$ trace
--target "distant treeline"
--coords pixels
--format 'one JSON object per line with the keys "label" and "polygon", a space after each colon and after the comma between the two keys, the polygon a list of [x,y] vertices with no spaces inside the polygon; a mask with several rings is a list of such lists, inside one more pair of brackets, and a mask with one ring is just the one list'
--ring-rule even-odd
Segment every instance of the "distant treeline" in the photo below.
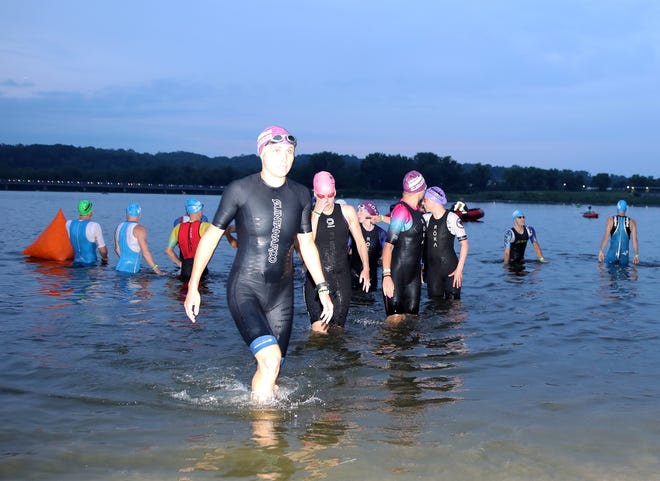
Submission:
{"label": "distant treeline", "polygon": [[[450,156],[442,156],[432,153],[419,153],[412,157],[374,153],[362,158],[328,152],[297,156],[291,174],[292,178],[311,187],[314,173],[320,170],[330,171],[334,175],[339,190],[345,193],[366,191],[377,192],[400,192],[403,175],[412,168],[421,171],[430,185],[438,185],[449,192],[467,193],[494,191],[550,191],[554,190],[579,191],[588,187],[600,190],[623,189],[630,185],[641,187],[660,187],[660,179],[636,175],[629,177],[600,173],[593,175],[585,171],[562,170],[515,166],[506,168],[484,164],[459,163]],[[14,145],[0,144],[0,179],[26,179],[78,181],[125,182],[206,185],[223,186],[237,178],[260,170],[260,160],[255,154],[233,157],[212,157],[186,152],[147,154],[129,150],[100,149],[92,147],[77,147],[66,145]]]}

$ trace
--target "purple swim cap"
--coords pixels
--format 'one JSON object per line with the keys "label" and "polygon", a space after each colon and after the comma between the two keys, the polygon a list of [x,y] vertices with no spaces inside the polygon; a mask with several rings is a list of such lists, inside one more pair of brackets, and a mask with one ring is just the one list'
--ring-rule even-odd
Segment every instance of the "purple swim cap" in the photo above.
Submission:
{"label": "purple swim cap", "polygon": [[358,209],[362,208],[369,214],[374,216],[379,215],[379,213],[378,209],[375,204],[371,201],[364,201],[358,205]]}
{"label": "purple swim cap", "polygon": [[273,142],[276,136],[281,136],[280,140],[277,140],[277,143],[284,142],[294,146],[296,146],[297,142],[295,137],[291,136],[287,130],[281,127],[275,126],[270,126],[263,130],[259,135],[257,141],[257,145],[258,155],[260,156],[263,149],[268,144]]}
{"label": "purple swim cap", "polygon": [[325,195],[335,192],[335,180],[333,176],[329,172],[325,171],[321,171],[316,173],[313,179],[313,189],[315,193]]}
{"label": "purple swim cap", "polygon": [[434,186],[427,189],[425,193],[424,198],[442,205],[444,206],[447,202],[447,200],[444,191],[440,187]]}
{"label": "purple swim cap", "polygon": [[418,171],[412,170],[405,175],[403,182],[403,192],[412,194],[421,192],[426,189],[426,183],[424,177]]}

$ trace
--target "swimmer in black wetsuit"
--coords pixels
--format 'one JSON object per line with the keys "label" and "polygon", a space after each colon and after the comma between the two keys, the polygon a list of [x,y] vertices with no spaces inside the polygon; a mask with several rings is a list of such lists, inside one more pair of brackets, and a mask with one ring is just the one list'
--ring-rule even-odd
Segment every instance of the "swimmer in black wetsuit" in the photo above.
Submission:
{"label": "swimmer in black wetsuit", "polygon": [[[358,205],[357,211],[357,215],[363,237],[367,247],[369,261],[370,281],[369,289],[364,292],[370,292],[375,291],[378,287],[378,262],[381,258],[383,248],[387,235],[386,231],[374,223],[383,218],[380,214],[375,204],[370,201],[364,201]],[[350,258],[353,287],[354,290],[359,288],[358,280],[364,266],[357,250],[352,248],[354,243],[351,239],[351,253]]]}
{"label": "swimmer in black wetsuit", "polygon": [[316,203],[312,212],[312,226],[315,242],[318,249],[324,274],[330,288],[334,311],[333,317],[329,323],[323,322],[320,317],[322,310],[313,280],[308,273],[304,287],[305,300],[313,332],[326,332],[331,325],[343,327],[348,313],[352,293],[351,274],[348,252],[349,231],[355,240],[355,247],[359,254],[364,266],[359,277],[365,291],[369,289],[370,282],[368,253],[366,244],[363,238],[355,209],[350,205],[335,203],[336,190],[334,177],[328,172],[320,171],[314,177],[313,184]]}
{"label": "swimmer in black wetsuit", "polygon": [[506,231],[504,242],[505,248],[503,257],[505,266],[510,264],[517,265],[522,265],[524,259],[524,255],[528,241],[531,243],[540,262],[545,263],[546,261],[544,257],[534,228],[525,224],[525,216],[522,210],[518,209],[512,213],[514,226]]}
{"label": "swimmer in black wetsuit", "polygon": [[392,211],[390,218],[390,225],[382,256],[383,276],[382,285],[386,312],[390,321],[399,321],[406,314],[418,314],[421,292],[421,263],[424,234],[424,223],[422,216],[417,207],[423,196],[426,189],[426,184],[422,174],[416,171],[409,171],[404,178],[403,185],[404,192],[402,198]]}
{"label": "swimmer in black wetsuit", "polygon": [[187,316],[195,323],[200,307],[199,280],[227,226],[234,219],[239,240],[237,253],[229,277],[227,291],[230,312],[244,340],[257,360],[257,368],[252,380],[252,399],[258,402],[272,401],[281,362],[286,354],[290,337],[293,313],[293,276],[292,253],[294,238],[298,241],[299,249],[308,271],[314,280],[323,309],[319,319],[328,323],[334,314],[328,286],[325,281],[318,254],[312,235],[310,221],[311,201],[307,188],[286,178],[294,159],[296,139],[281,127],[269,127],[259,135],[257,143],[262,165],[261,172],[233,182],[225,189],[213,222],[201,239],[196,252],[187,294],[184,304]]}
{"label": "swimmer in black wetsuit", "polygon": [[[463,271],[469,248],[466,232],[459,215],[445,208],[447,201],[444,191],[438,186],[427,188],[422,204],[425,211],[424,218],[426,225],[426,234],[424,243],[423,266],[424,279],[427,284],[427,291],[429,298],[460,299]],[[454,239],[458,239],[460,247],[460,258],[458,258],[454,249]]]}

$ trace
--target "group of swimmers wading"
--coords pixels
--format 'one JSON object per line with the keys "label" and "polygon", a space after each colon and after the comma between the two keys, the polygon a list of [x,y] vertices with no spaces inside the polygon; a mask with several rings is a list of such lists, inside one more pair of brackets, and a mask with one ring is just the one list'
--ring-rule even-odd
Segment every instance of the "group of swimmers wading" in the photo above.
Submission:
{"label": "group of swimmers wading", "polygon": [[[381,215],[373,202],[363,201],[356,209],[336,201],[335,178],[327,171],[318,172],[313,179],[314,207],[307,187],[286,178],[293,164],[297,140],[284,127],[270,126],[258,135],[257,150],[262,165],[260,172],[232,182],[225,190],[214,218],[199,241],[192,266],[184,308],[191,321],[196,322],[201,306],[199,282],[219,241],[233,222],[238,239],[237,252],[230,271],[227,288],[228,306],[239,331],[257,361],[251,385],[251,398],[258,403],[267,403],[275,398],[280,367],[286,354],[292,330],[293,310],[293,251],[295,246],[305,265],[304,297],[313,331],[326,332],[334,326],[341,328],[345,325],[353,288],[371,292],[377,285],[377,260],[382,257],[382,290],[387,320],[396,321],[419,312],[422,279],[427,283],[429,296],[445,299],[459,299],[469,245],[459,213],[445,207],[447,200],[441,187],[428,187],[422,173],[412,170],[404,176],[402,197],[388,215]],[[627,253],[627,238],[631,239],[635,250],[634,263],[638,262],[636,225],[633,220],[625,217],[626,205],[620,205],[619,216],[609,220],[599,259],[604,260],[603,250],[610,237],[617,246],[616,260],[623,262]],[[544,259],[533,228],[526,226],[523,211],[515,211],[514,227],[508,231],[505,241],[505,262],[522,261],[527,242],[531,241],[540,260]],[[377,226],[378,221],[389,224],[387,231]],[[454,240],[459,242],[460,256],[454,250]]]}

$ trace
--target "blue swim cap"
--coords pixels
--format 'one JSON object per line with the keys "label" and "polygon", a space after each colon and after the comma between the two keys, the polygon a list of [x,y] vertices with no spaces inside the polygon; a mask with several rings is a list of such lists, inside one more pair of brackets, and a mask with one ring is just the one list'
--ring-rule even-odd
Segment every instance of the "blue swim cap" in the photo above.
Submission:
{"label": "blue swim cap", "polygon": [[617,204],[617,211],[626,212],[628,207],[627,202],[624,200],[619,200]]}
{"label": "blue swim cap", "polygon": [[192,198],[188,198],[186,204],[186,212],[189,214],[197,213],[203,209],[203,205],[199,200]]}
{"label": "blue swim cap", "polygon": [[126,209],[126,215],[129,216],[139,217],[141,214],[141,208],[139,204],[135,203],[130,203]]}
{"label": "blue swim cap", "polygon": [[514,210],[512,214],[512,218],[515,219],[515,218],[523,216],[524,218],[524,212],[520,209],[516,209],[518,210]]}

